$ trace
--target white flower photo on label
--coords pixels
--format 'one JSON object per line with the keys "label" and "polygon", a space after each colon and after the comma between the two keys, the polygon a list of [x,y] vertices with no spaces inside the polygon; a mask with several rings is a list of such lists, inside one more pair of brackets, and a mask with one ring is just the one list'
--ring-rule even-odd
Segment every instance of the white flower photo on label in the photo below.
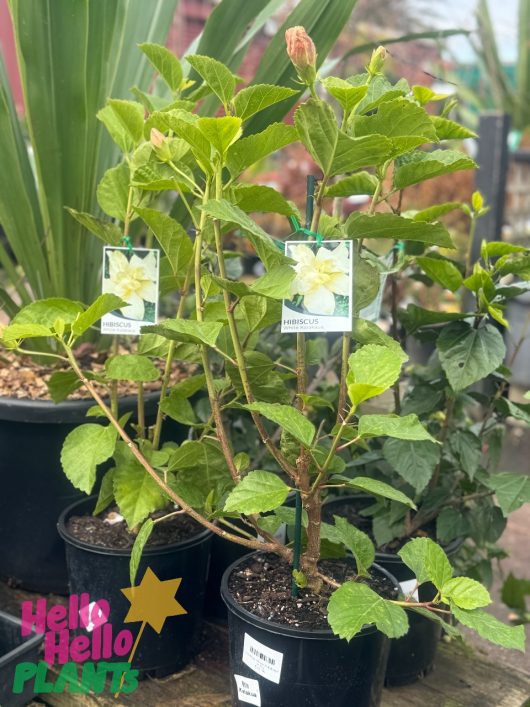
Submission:
{"label": "white flower photo on label", "polygon": [[339,332],[352,330],[352,241],[329,240],[319,244],[315,241],[288,241],[285,245],[285,254],[294,261],[295,278],[292,283],[292,295],[290,300],[284,300],[282,308],[282,332]]}
{"label": "white flower photo on label", "polygon": [[139,248],[133,249],[114,247],[105,247],[103,254],[102,292],[117,295],[126,303],[122,308],[104,316],[101,322],[101,333],[138,335],[142,326],[157,323],[159,268],[159,250]]}

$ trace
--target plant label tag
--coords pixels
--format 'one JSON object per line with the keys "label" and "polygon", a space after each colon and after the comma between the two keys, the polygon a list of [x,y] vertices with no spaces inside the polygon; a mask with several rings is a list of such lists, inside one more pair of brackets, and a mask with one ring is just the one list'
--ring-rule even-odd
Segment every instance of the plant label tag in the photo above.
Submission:
{"label": "plant label tag", "polygon": [[103,250],[102,283],[102,292],[114,294],[122,299],[125,303],[123,307],[104,315],[101,320],[101,333],[120,335],[139,335],[143,326],[157,323],[158,311],[160,254],[157,249],[114,247],[105,246]]}
{"label": "plant label tag", "polygon": [[257,680],[251,679],[234,673],[234,677],[237,685],[238,697],[242,702],[244,702],[261,707],[261,701],[259,683]]}
{"label": "plant label tag", "polygon": [[415,601],[419,602],[418,584],[416,579],[409,579],[411,580],[406,580],[399,583],[401,589],[403,593],[406,597],[411,596]]}
{"label": "plant label tag", "polygon": [[245,633],[242,661],[255,672],[274,683],[279,685],[283,659],[283,653],[273,650]]}
{"label": "plant label tag", "polygon": [[352,332],[353,302],[353,280],[352,257],[353,248],[351,240],[327,240],[319,244],[315,241],[286,241],[285,246],[285,254],[294,261],[294,268],[296,275],[292,283],[292,298],[282,300],[281,332]]}

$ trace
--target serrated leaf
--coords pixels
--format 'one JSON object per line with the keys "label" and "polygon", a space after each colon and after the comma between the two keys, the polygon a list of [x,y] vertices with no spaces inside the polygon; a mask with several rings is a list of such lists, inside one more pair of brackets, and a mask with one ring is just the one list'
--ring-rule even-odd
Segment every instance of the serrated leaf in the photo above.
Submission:
{"label": "serrated leaf", "polygon": [[143,208],[137,208],[136,210],[139,215],[152,231],[167,257],[175,277],[184,277],[193,257],[193,244],[182,225],[167,215],[155,209]]}
{"label": "serrated leaf", "polygon": [[235,224],[244,230],[266,268],[269,270],[275,266],[285,264],[287,260],[277,247],[271,237],[246,214],[240,209],[226,200],[209,200],[206,204],[201,207],[209,216],[216,218],[222,221]]}
{"label": "serrated leaf", "polygon": [[106,214],[123,222],[125,221],[127,209],[129,192],[130,174],[129,168],[126,162],[122,163],[106,171],[97,188],[97,197],[98,203],[101,208]]}
{"label": "serrated leaf", "polygon": [[418,306],[413,304],[409,304],[406,310],[399,310],[398,315],[400,320],[403,324],[408,334],[413,334],[421,328],[427,326],[443,323],[461,320],[474,316],[470,313],[442,312],[427,310]]}
{"label": "serrated leaf", "polygon": [[426,440],[435,441],[433,437],[431,436],[415,414],[410,414],[406,416],[390,415],[365,415],[361,416],[359,420],[358,431],[359,436],[363,437],[372,436],[385,436],[408,440]]}
{"label": "serrated leaf", "polygon": [[149,514],[164,507],[169,500],[154,480],[136,460],[132,458],[116,465],[114,473],[114,496],[120,512],[126,520],[129,529],[134,528],[147,518]]}
{"label": "serrated leaf", "polygon": [[282,505],[288,496],[290,489],[275,473],[264,471],[252,471],[244,477],[240,483],[232,490],[225,502],[224,511],[241,513],[247,515],[270,511]]}
{"label": "serrated leaf", "polygon": [[425,489],[429,482],[440,459],[440,446],[428,441],[415,441],[396,439],[387,439],[383,446],[383,454],[386,460],[397,473],[419,493]]}
{"label": "serrated leaf", "polygon": [[111,469],[105,473],[102,479],[95,508],[92,515],[96,516],[106,509],[114,500],[113,481],[114,473],[114,469]]}
{"label": "serrated leaf", "polygon": [[289,216],[297,213],[296,207],[273,188],[268,186],[248,184],[239,184],[234,187],[233,194],[235,204],[241,209],[247,213],[258,212],[271,212]]}
{"label": "serrated leaf", "polygon": [[400,356],[396,350],[375,344],[369,344],[360,348],[351,355],[348,360],[347,388],[350,399],[355,408],[365,400],[378,395],[391,387],[398,380],[403,362],[407,360],[407,355],[402,352]]}
{"label": "serrated leaf", "polygon": [[292,296],[292,288],[291,284],[296,274],[295,270],[289,265],[281,265],[272,268],[269,272],[257,279],[251,286],[251,292],[271,298],[280,300],[285,298],[288,299]]}
{"label": "serrated leaf", "polygon": [[316,431],[314,425],[300,412],[295,408],[279,404],[259,402],[255,402],[242,406],[247,410],[258,413],[275,423],[298,440],[302,444],[307,447],[311,447]]}
{"label": "serrated leaf", "polygon": [[478,582],[468,577],[456,577],[447,581],[441,588],[440,593],[443,602],[464,609],[474,609],[483,607],[489,605],[492,601],[488,591]]}
{"label": "serrated leaf", "polygon": [[197,418],[192,406],[187,398],[179,394],[172,390],[170,396],[167,397],[160,401],[159,405],[161,410],[172,419],[184,425],[191,426],[197,424]]}
{"label": "serrated leaf", "polygon": [[474,630],[483,638],[502,647],[516,649],[524,652],[525,648],[525,632],[523,626],[508,626],[481,609],[467,610],[456,607],[453,607],[453,613],[456,619],[464,625]]}
{"label": "serrated leaf", "polygon": [[[360,115],[371,111],[378,107],[381,103],[395,99],[408,93],[409,89],[407,82],[403,80],[393,85],[389,82],[387,78],[381,74],[373,77],[369,84],[367,93],[364,99],[358,104],[357,113]],[[368,78],[368,74],[350,77],[349,81],[354,85],[358,85],[366,82]]]}
{"label": "serrated leaf", "polygon": [[449,119],[438,116],[432,116],[431,119],[435,128],[438,140],[447,140],[452,139],[460,140],[470,138],[476,138],[477,134],[465,127]]}
{"label": "serrated leaf", "polygon": [[355,318],[353,326],[352,337],[359,345],[375,344],[389,348],[395,351],[398,357],[403,356],[406,361],[406,355],[397,341],[387,334],[376,324],[370,321],[360,318]]}
{"label": "serrated leaf", "polygon": [[135,144],[128,130],[127,130],[110,105],[107,104],[97,112],[97,117],[105,126],[109,134],[122,153],[127,154],[131,152],[134,148]]}
{"label": "serrated leaf", "polygon": [[199,321],[179,319],[165,320],[160,324],[146,327],[142,327],[142,333],[154,333],[171,340],[187,343],[193,343],[198,344],[202,343],[214,348],[218,337],[224,325],[222,322]]}
{"label": "serrated leaf", "polygon": [[128,135],[134,148],[143,140],[144,116],[144,109],[142,105],[133,101],[118,99],[108,99],[107,105],[111,108],[117,120]]}
{"label": "serrated leaf", "polygon": [[72,332],[78,336],[82,334],[95,324],[100,318],[106,314],[122,307],[125,303],[121,298],[109,293],[101,294],[83,313],[82,311],[72,324]]}
{"label": "serrated leaf", "polygon": [[326,196],[331,197],[347,197],[353,195],[373,195],[377,186],[378,182],[377,178],[373,175],[365,171],[361,171],[353,175],[343,178],[326,188]]}
{"label": "serrated leaf", "polygon": [[132,548],[129,566],[129,575],[131,586],[134,586],[142,554],[145,546],[154,528],[154,521],[149,517],[143,524],[136,537]]}
{"label": "serrated leaf", "polygon": [[353,295],[355,312],[359,313],[377,297],[381,286],[381,278],[378,269],[372,265],[365,259],[361,257],[355,257],[353,271],[354,291]]}
{"label": "serrated leaf", "polygon": [[463,278],[458,268],[450,261],[443,259],[424,257],[417,257],[416,261],[428,276],[430,278],[442,286],[454,292],[462,286]]}
{"label": "serrated leaf", "polygon": [[310,98],[306,103],[302,104],[295,114],[295,124],[300,138],[315,161],[326,175],[331,176],[357,170],[363,167],[380,164],[391,155],[391,144],[381,136],[368,135],[353,138],[338,129],[336,118],[332,109],[328,104]]}
{"label": "serrated leaf", "polygon": [[63,470],[67,477],[75,487],[87,494],[91,493],[93,487],[96,480],[96,467],[111,457],[114,452],[116,441],[116,430],[111,426],[104,426],[96,424],[88,423],[77,427],[68,434],[63,444],[61,452],[61,463]]}
{"label": "serrated leaf", "polygon": [[526,404],[518,404],[511,401],[507,398],[501,397],[495,403],[495,407],[497,411],[506,416],[512,417],[525,423],[530,425],[530,405]]}
{"label": "serrated leaf", "polygon": [[354,123],[355,134],[359,136],[377,133],[391,140],[392,144],[392,155],[396,156],[408,152],[418,146],[430,142],[437,141],[437,135],[428,113],[421,107],[405,98],[398,97],[392,100],[386,101],[379,105],[376,113],[370,116],[357,116]]}
{"label": "serrated leaf", "polygon": [[233,104],[235,113],[243,122],[255,114],[268,107],[293,96],[297,95],[298,91],[286,87],[267,84],[256,84],[243,89],[237,93],[233,100]]}
{"label": "serrated leaf", "polygon": [[375,548],[368,535],[349,523],[345,518],[334,515],[334,526],[322,522],[321,529],[321,538],[326,539],[334,543],[339,543],[344,545],[348,551],[352,553],[356,561],[357,569],[357,574],[361,576],[369,576],[369,569],[373,563],[375,558]]}
{"label": "serrated leaf", "polygon": [[406,634],[408,627],[408,619],[406,613],[402,608],[379,596],[365,583],[348,581],[334,591],[328,604],[328,621],[334,633],[340,637],[349,640],[355,636],[366,625],[375,624],[378,629],[390,638],[398,638]]}
{"label": "serrated leaf", "polygon": [[165,47],[159,44],[149,43],[141,43],[138,46],[172,91],[175,92],[179,90],[183,79],[183,74],[181,64],[178,58],[169,50]]}
{"label": "serrated leaf", "polygon": [[446,99],[448,96],[448,94],[437,94],[431,89],[425,86],[418,85],[413,85],[412,90],[415,99],[423,106],[431,101],[438,101]]}
{"label": "serrated leaf", "polygon": [[83,307],[80,303],[64,298],[56,298],[37,300],[20,309],[16,315],[11,321],[11,325],[34,324],[47,327],[51,329],[57,319],[61,319],[66,324],[71,324],[76,318],[79,313],[83,311]]}
{"label": "serrated leaf", "polygon": [[[357,477],[347,480],[348,486],[361,491],[377,496],[389,499],[405,505],[413,509],[417,508],[413,501],[403,493],[384,482],[367,477]],[[334,477],[346,480],[347,477]]]}
{"label": "serrated leaf", "polygon": [[74,371],[55,371],[50,377],[47,382],[48,390],[52,399],[56,404],[66,399],[69,395],[81,387],[82,382]]}
{"label": "serrated leaf", "polygon": [[451,236],[443,224],[439,223],[428,223],[418,222],[395,214],[383,213],[378,213],[370,215],[354,211],[346,221],[345,228],[348,236],[354,238],[379,238],[394,240],[405,240],[436,245],[446,248],[454,248]]}
{"label": "serrated leaf", "polygon": [[505,345],[501,334],[494,326],[487,324],[475,328],[465,322],[453,322],[442,331],[436,342],[440,362],[454,391],[460,391],[482,379],[491,373],[503,362],[506,351]]}
{"label": "serrated leaf", "polygon": [[490,476],[487,482],[488,486],[495,491],[496,497],[504,516],[508,515],[519,508],[524,504],[530,502],[530,477],[524,474],[519,474],[507,472],[502,472]]}
{"label": "serrated leaf", "polygon": [[516,254],[512,255],[506,256],[498,260],[496,265],[498,273],[502,276],[512,274],[517,276],[524,280],[530,280],[530,255],[525,255]]}
{"label": "serrated leaf", "polygon": [[419,211],[414,214],[413,220],[418,221],[432,222],[437,220],[442,216],[455,210],[462,208],[462,202],[447,202],[442,204],[438,204],[428,208]]}
{"label": "serrated leaf", "polygon": [[411,540],[399,550],[398,554],[406,565],[411,569],[420,585],[430,580],[439,591],[452,577],[453,572],[447,556],[441,547],[428,538],[423,537]]}
{"label": "serrated leaf", "polygon": [[236,77],[224,64],[208,56],[194,55],[187,55],[186,59],[220,100],[226,108],[227,108],[234,94],[236,85]]}
{"label": "serrated leaf", "polygon": [[200,118],[196,123],[196,127],[220,155],[223,159],[229,147],[238,140],[242,132],[242,122],[240,118],[229,116],[223,116],[214,118],[206,117]]}
{"label": "serrated leaf", "polygon": [[116,246],[120,244],[122,236],[122,230],[115,224],[110,222],[106,222],[87,213],[80,212],[68,207],[65,207],[69,214],[84,227],[106,244]]}
{"label": "serrated leaf", "polygon": [[51,329],[42,325],[36,324],[15,324],[8,325],[1,333],[2,341],[9,347],[15,345],[16,341],[25,339],[27,338],[48,337],[52,335]]}
{"label": "serrated leaf", "polygon": [[262,160],[269,155],[298,140],[298,132],[294,126],[281,123],[273,123],[261,132],[241,139],[229,148],[227,155],[226,164],[233,178],[249,167]]}
{"label": "serrated leaf", "polygon": [[482,454],[482,443],[480,439],[469,430],[457,429],[449,436],[449,445],[453,453],[459,461],[462,469],[469,477],[472,481],[478,468]]}
{"label": "serrated leaf", "polygon": [[329,93],[337,100],[347,114],[366,96],[368,89],[368,84],[355,86],[343,79],[335,77],[325,77],[321,82]]}
{"label": "serrated leaf", "polygon": [[138,354],[123,354],[107,359],[105,366],[107,378],[114,380],[126,380],[138,382],[146,382],[158,380],[160,376],[160,371],[149,358]]}
{"label": "serrated leaf", "polygon": [[436,150],[431,152],[417,151],[408,156],[406,162],[396,168],[393,179],[394,187],[398,189],[403,189],[409,186],[432,178],[462,170],[477,168],[476,163],[462,152],[451,150]]}

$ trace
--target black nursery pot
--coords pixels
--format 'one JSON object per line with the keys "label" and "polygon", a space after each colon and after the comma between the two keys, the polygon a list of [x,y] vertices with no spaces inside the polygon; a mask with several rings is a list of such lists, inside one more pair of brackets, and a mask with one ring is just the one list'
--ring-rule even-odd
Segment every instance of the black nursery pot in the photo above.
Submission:
{"label": "black nursery pot", "polygon": [[[231,566],[235,561],[251,553],[250,549],[214,534],[212,540],[210,564],[206,591],[205,612],[205,617],[217,622],[226,622],[228,617],[227,608],[220,591],[222,578],[227,568]],[[279,541],[285,544],[287,528],[284,524],[279,530],[276,536]],[[296,495],[291,492],[284,505],[288,507],[294,507]],[[232,519],[232,523],[248,530],[248,526],[237,519]]]}
{"label": "black nursery pot", "polygon": [[[98,418],[86,419],[86,412],[94,404],[92,400],[69,400],[56,404],[50,401],[32,400],[0,397],[0,477],[2,485],[0,496],[0,578],[15,586],[42,593],[67,594],[67,575],[63,543],[57,533],[57,517],[66,506],[86,496],[72,485],[62,470],[60,462],[61,448],[66,437],[77,425],[88,422],[98,422]],[[134,396],[120,398],[120,413],[135,411],[137,402]],[[157,393],[149,393],[146,397],[146,416],[152,416],[156,411]],[[176,431],[181,432],[180,439],[184,439],[185,427]],[[178,436],[172,428],[172,439],[178,441]]]}
{"label": "black nursery pot", "polygon": [[[132,664],[132,669],[138,669],[141,675],[163,677],[184,667],[196,653],[199,642],[210,550],[211,532],[205,529],[189,539],[163,546],[146,546],[141,557],[135,585],[140,583],[147,568],[151,569],[160,581],[183,578],[174,598],[188,613],[167,617],[159,635],[147,624],[144,630]],[[75,538],[69,533],[66,526],[69,518],[74,515],[86,515],[92,512],[96,500],[94,496],[71,505],[61,514],[57,527],[65,543],[70,593],[77,595],[88,593],[92,602],[103,598],[110,604],[110,613],[107,622],[112,625],[113,636],[123,629],[130,630],[135,638],[142,624],[138,622],[123,623],[131,605],[120,589],[130,587],[129,564],[131,553],[130,549],[110,549],[86,543]],[[109,659],[120,661],[128,660],[126,656]]]}
{"label": "black nursery pot", "polygon": [[[228,608],[229,642],[232,704],[243,707],[252,704],[267,707],[375,707],[380,703],[389,644],[388,639],[373,626],[366,627],[349,642],[336,636],[329,630],[299,630],[259,618],[246,610],[235,601],[228,588],[229,577],[244,560],[239,559],[225,571],[221,587],[221,595]],[[397,585],[394,578],[384,569],[375,566],[376,570],[387,576]]]}
{"label": "black nursery pot", "polygon": [[22,620],[0,610],[0,706],[5,707],[21,707],[29,702],[34,696],[31,680],[26,682],[21,693],[15,694],[13,690],[16,666],[22,662],[36,663],[38,661],[39,647],[43,640],[43,636],[35,633],[25,637],[21,635]]}
{"label": "black nursery pot", "polygon": [[[441,636],[441,627],[437,623],[413,612],[407,612],[410,628],[404,637],[391,640],[384,685],[390,687],[410,684],[430,673],[433,669],[438,646]],[[396,578],[399,583],[415,580],[415,576],[397,554],[376,552],[376,563],[385,569]],[[336,498],[326,503],[325,508],[329,515],[341,515],[333,510],[349,503],[361,508],[370,505],[371,501],[364,496],[353,495]],[[436,588],[430,583],[425,583],[418,588],[419,601],[430,601],[436,596]],[[443,549],[450,557],[456,553],[461,545],[462,540],[456,540]]]}

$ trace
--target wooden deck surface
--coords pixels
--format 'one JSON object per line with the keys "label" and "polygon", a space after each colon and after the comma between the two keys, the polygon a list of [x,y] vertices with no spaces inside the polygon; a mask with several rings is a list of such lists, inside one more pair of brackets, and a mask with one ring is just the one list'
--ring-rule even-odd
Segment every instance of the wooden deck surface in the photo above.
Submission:
{"label": "wooden deck surface", "polygon": [[[434,671],[429,676],[413,685],[385,690],[381,707],[530,707],[530,658],[528,672],[507,665],[489,662],[467,646],[442,642]],[[94,695],[54,694],[42,695],[41,699],[53,707],[229,707],[231,703],[226,627],[206,623],[204,630],[202,651],[185,670],[161,680],[145,679],[131,695],[122,695],[116,700],[112,694]],[[36,596],[24,592],[11,590],[0,583],[0,606],[18,616],[21,600]]]}

